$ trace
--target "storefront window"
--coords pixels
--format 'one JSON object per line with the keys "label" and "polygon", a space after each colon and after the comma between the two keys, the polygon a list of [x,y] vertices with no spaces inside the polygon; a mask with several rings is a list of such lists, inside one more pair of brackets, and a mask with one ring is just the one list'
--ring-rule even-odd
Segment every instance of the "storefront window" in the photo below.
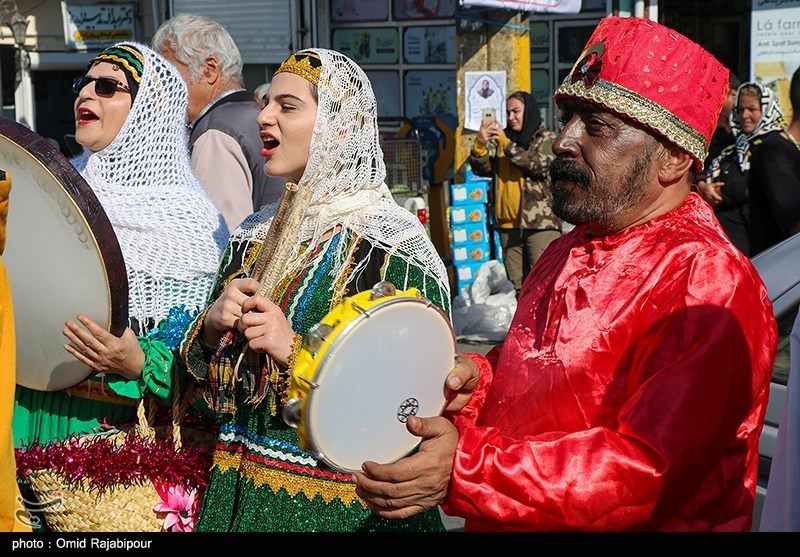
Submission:
{"label": "storefront window", "polygon": [[389,0],[332,0],[331,5],[331,13],[333,22],[384,21],[388,19],[388,13]]}

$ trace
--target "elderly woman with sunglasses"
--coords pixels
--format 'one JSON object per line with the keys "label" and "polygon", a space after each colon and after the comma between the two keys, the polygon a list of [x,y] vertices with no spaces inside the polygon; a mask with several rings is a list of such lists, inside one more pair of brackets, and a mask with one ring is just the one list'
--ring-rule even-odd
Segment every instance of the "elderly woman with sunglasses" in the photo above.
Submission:
{"label": "elderly woman with sunglasses", "polygon": [[17,386],[13,426],[16,446],[43,442],[92,431],[101,423],[132,417],[139,400],[145,396],[167,399],[173,355],[183,329],[204,305],[228,234],[223,218],[191,171],[185,124],[188,95],[183,79],[172,65],[145,45],[128,42],[109,47],[90,62],[87,72],[73,82],[76,140],[85,150],[72,161],[97,196],[114,229],[124,257],[128,282],[128,326],[122,337],[115,337],[81,314],[66,323],[64,333],[69,342],[64,349],[98,373],[66,391],[44,392]]}

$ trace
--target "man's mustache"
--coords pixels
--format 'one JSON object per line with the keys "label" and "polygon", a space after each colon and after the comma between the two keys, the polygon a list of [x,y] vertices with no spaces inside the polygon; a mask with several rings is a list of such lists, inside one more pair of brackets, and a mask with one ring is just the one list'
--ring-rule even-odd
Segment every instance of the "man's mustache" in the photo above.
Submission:
{"label": "man's mustache", "polygon": [[569,161],[564,159],[557,158],[551,162],[549,169],[549,173],[551,181],[554,185],[560,181],[572,183],[584,190],[588,189],[591,181],[589,174],[580,168],[578,164],[573,161]]}

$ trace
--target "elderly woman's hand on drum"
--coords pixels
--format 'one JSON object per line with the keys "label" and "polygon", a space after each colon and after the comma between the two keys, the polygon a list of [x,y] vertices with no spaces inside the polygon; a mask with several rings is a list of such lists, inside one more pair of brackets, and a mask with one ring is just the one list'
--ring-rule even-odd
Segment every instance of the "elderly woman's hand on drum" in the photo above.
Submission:
{"label": "elderly woman's hand on drum", "polygon": [[[452,469],[453,458],[459,438],[457,428],[445,417],[422,418],[413,416],[408,418],[407,427],[409,432],[423,439],[417,452],[394,463],[382,465],[374,462],[365,462],[362,466],[362,472],[355,473],[352,478],[356,486],[356,493],[373,512],[386,518],[397,519],[406,518],[441,504],[445,499]],[[464,407],[477,387],[480,378],[479,367],[469,356],[459,354],[456,365],[445,380],[446,412],[456,412]]]}
{"label": "elderly woman's hand on drum", "polygon": [[118,374],[129,379],[135,379],[140,378],[145,361],[145,356],[132,329],[126,328],[121,338],[109,332],[85,315],[77,315],[78,322],[70,320],[66,321],[63,333],[72,343],[64,346],[67,352],[96,372]]}

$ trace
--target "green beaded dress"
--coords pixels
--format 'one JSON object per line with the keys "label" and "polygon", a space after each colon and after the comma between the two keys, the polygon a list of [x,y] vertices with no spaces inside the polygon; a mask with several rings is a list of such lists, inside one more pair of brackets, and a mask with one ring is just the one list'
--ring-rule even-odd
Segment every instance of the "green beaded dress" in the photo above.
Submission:
{"label": "green beaded dress", "polygon": [[[445,531],[437,508],[404,520],[389,520],[372,513],[357,496],[349,474],[342,474],[328,468],[311,453],[300,449],[296,432],[282,421],[280,410],[275,411],[276,397],[272,394],[257,405],[239,404],[234,414],[222,416],[209,485],[203,497],[196,531],[352,532],[361,531]],[[341,233],[319,246],[314,265],[281,280],[272,299],[289,315],[295,331],[303,335],[342,300],[332,298],[334,275],[330,271],[337,242],[360,242],[352,233]],[[418,287],[425,297],[449,313],[449,299],[441,299],[439,287],[422,271],[398,257],[387,256],[385,251],[374,249],[369,258],[370,264],[357,278],[347,275],[347,296],[368,289],[381,280],[391,281],[399,289]],[[184,360],[191,374],[201,383],[205,380],[209,363],[208,349],[203,347],[199,337],[204,312],[189,329],[182,350]],[[225,271],[219,275],[210,300],[216,300],[230,280],[243,276],[242,253],[228,253],[225,257],[231,259]],[[245,250],[244,261],[252,261],[260,244],[254,243]],[[366,255],[360,245],[354,252],[354,262]]]}

